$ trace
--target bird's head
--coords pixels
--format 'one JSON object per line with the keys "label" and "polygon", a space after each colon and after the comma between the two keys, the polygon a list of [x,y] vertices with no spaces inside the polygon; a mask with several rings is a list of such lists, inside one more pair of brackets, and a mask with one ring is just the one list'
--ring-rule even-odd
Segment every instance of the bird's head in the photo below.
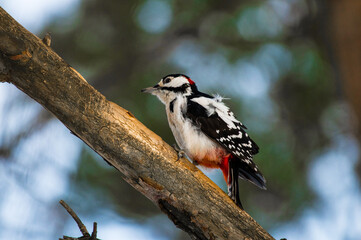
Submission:
{"label": "bird's head", "polygon": [[162,78],[160,82],[154,86],[143,89],[142,88],[142,92],[149,93],[156,96],[165,104],[169,103],[173,100],[178,96],[182,95],[183,96],[188,96],[197,91],[197,88],[194,82],[190,78],[185,75],[181,74],[171,74]]}

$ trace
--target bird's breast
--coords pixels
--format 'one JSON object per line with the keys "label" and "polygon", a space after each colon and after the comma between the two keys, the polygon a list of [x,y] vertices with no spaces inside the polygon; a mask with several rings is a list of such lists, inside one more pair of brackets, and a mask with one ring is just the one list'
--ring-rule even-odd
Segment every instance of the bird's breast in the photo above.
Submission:
{"label": "bird's breast", "polygon": [[186,152],[187,156],[201,165],[205,167],[212,168],[218,168],[222,161],[224,156],[228,154],[226,150],[217,143],[211,139],[206,135],[196,126],[191,122],[191,120],[179,118],[180,117],[175,116],[176,111],[174,108],[174,112],[169,112],[168,117],[169,123],[175,139],[178,145],[182,150]]}

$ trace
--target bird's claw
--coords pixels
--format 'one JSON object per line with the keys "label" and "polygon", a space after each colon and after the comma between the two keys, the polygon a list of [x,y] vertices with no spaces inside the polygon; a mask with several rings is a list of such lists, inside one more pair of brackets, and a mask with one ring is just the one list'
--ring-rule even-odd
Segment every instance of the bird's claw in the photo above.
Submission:
{"label": "bird's claw", "polygon": [[177,161],[181,158],[185,157],[185,152],[179,148],[176,144],[173,144],[172,146],[177,153],[177,158],[176,162]]}
{"label": "bird's claw", "polygon": [[197,165],[198,165],[200,164],[196,161],[192,160],[192,164]]}

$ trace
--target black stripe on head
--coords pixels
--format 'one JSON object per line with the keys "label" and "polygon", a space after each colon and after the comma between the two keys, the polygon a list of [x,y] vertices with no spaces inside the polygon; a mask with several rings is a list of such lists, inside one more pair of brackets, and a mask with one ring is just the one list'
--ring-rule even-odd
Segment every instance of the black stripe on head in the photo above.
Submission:
{"label": "black stripe on head", "polygon": [[198,93],[199,92],[197,86],[194,84],[192,84],[191,87],[193,93]]}
{"label": "black stripe on head", "polygon": [[179,93],[178,92],[182,93],[186,92],[186,89],[191,85],[186,83],[181,86],[179,87],[160,87],[160,90],[165,90],[175,92]]}
{"label": "black stripe on head", "polygon": [[[183,77],[187,79],[189,83],[189,85],[191,88],[193,93],[197,93],[198,91],[197,87],[193,81],[186,75],[177,73],[178,74],[170,74],[162,78],[162,81],[165,82],[163,81],[169,77],[175,78],[179,77]],[[170,88],[168,88],[164,87],[163,89],[171,91],[174,91]],[[176,89],[175,91],[180,92],[181,92],[177,87],[177,91]]]}

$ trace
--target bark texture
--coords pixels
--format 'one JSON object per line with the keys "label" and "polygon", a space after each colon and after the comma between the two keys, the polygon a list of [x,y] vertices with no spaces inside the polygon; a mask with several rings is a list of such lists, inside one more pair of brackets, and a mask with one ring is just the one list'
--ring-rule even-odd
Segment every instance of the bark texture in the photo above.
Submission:
{"label": "bark texture", "polygon": [[13,84],[51,112],[67,127],[120,172],[126,181],[157,205],[179,227],[189,233],[193,239],[274,239],[245,212],[239,209],[222,190],[186,159],[177,160],[177,155],[172,148],[135,118],[132,113],[109,101],[91,86],[86,81],[82,76],[62,59],[45,43],[25,29],[0,8],[0,81]]}

